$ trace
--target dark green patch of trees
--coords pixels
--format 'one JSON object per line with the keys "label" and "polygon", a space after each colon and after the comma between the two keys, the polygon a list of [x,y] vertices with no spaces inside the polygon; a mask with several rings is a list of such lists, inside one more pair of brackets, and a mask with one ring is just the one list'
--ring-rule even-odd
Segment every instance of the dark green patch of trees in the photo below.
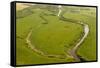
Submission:
{"label": "dark green patch of trees", "polygon": [[25,8],[25,9],[18,11],[17,11],[16,16],[17,20],[19,18],[27,17],[26,16],[33,14],[33,11],[29,8]]}

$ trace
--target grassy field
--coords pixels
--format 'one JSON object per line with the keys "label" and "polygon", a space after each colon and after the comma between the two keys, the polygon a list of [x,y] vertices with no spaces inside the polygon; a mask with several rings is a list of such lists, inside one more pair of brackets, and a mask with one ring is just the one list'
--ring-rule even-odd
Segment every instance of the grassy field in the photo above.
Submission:
{"label": "grassy field", "polygon": [[[87,24],[89,25],[90,31],[88,36],[85,40],[81,45],[77,52],[77,55],[81,56],[83,58],[87,61],[97,60],[96,59],[96,16],[95,12],[96,14],[94,7],[93,9],[88,7],[89,8],[82,7],[85,9],[81,9],[81,7],[65,6],[64,5],[61,9],[62,11],[61,16],[57,16],[57,14],[59,11],[57,6],[49,5],[43,5],[39,4],[37,5],[25,5],[29,7],[23,8],[22,7],[19,11],[18,7],[21,7],[18,5],[17,9],[18,9],[16,14],[17,18],[16,27],[16,52],[17,58],[16,56],[17,64],[17,65],[38,64],[56,63],[71,62],[77,62],[74,57],[71,56],[68,52],[68,51],[74,47],[77,42],[77,40],[81,38],[83,34],[83,29],[82,25],[78,24],[77,23],[77,22],[82,21]],[[31,43],[34,48],[33,50],[26,41],[27,36],[29,35],[31,30],[32,30],[32,34],[30,36],[28,41]],[[42,54],[38,53],[40,52],[44,53]],[[78,10],[80,11],[77,11]]]}
{"label": "grassy field", "polygon": [[[73,14],[69,12],[70,13],[65,13],[64,17],[65,15],[65,17],[70,16],[68,18],[74,19],[82,21],[87,24],[89,25],[90,31],[88,36],[84,42],[82,44],[78,50],[77,54],[78,52],[78,56],[79,55],[86,59],[88,61],[95,61],[96,59],[96,9],[93,8],[93,9],[90,10],[92,11],[88,10],[83,10],[82,13],[79,14],[75,13]],[[93,13],[93,11],[94,11],[94,12]]]}

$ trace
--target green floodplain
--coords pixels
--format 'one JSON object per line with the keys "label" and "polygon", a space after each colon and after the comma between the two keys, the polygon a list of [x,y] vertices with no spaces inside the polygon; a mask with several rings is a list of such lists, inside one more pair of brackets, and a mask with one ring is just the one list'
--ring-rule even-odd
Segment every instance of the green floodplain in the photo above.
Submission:
{"label": "green floodplain", "polygon": [[[30,6],[21,10],[16,10],[16,57],[17,55],[16,60],[17,65],[23,65],[36,64],[40,64],[59,63],[63,63],[74,62],[91,61],[95,61],[96,59],[96,7],[87,7],[69,6],[62,6],[58,7],[58,5],[46,5],[38,4],[34,5],[24,4],[25,5]],[[87,24],[89,28],[89,31],[87,36],[82,43],[78,46],[77,51],[75,51],[75,56],[76,54],[79,60],[80,58],[80,61],[76,60],[76,59],[70,52],[80,41],[85,34],[84,31],[84,24]],[[83,25],[79,23],[77,22],[83,22]],[[58,15],[59,13],[59,17]]]}

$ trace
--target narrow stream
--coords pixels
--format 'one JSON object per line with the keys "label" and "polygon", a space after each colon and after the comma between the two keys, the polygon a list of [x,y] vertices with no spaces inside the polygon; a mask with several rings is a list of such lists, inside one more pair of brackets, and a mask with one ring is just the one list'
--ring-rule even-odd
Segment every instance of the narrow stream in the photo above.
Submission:
{"label": "narrow stream", "polygon": [[62,12],[61,7],[63,6],[59,5],[58,7],[59,11],[57,16],[60,16],[61,12]]}
{"label": "narrow stream", "polygon": [[[81,61],[81,59],[77,54],[77,50],[82,43],[88,35],[89,31],[89,27],[88,24],[86,24],[82,22],[79,22],[75,24],[79,24],[82,25],[84,30],[84,34],[82,38],[80,40],[75,46],[75,47],[72,48],[69,52],[70,55],[74,57],[76,61]],[[63,7],[59,5],[58,8],[59,12],[58,13],[58,17],[59,17],[62,11],[61,8]]]}
{"label": "narrow stream", "polygon": [[89,26],[88,25],[81,22],[80,24],[83,25],[84,29],[84,34],[80,41],[75,45],[76,46],[72,48],[69,52],[75,59],[75,60],[80,61],[81,61],[81,60],[77,54],[77,52],[76,54],[77,50],[82,43],[88,35],[89,31]]}
{"label": "narrow stream", "polygon": [[[83,30],[84,33],[83,38],[82,36],[80,40],[69,52],[69,54],[74,58],[75,58],[76,61],[81,61],[81,58],[77,55],[76,51],[77,53],[77,50],[82,43],[88,35],[89,31],[89,27],[88,24],[86,24],[82,22],[79,22],[75,24],[79,24],[83,26],[84,32]],[[39,50],[32,44],[30,40],[29,40],[33,30],[32,28],[26,38],[26,42],[32,50],[33,50],[41,55],[49,57],[60,58],[62,57],[59,55],[49,55],[43,54],[45,53]],[[57,16],[59,17],[62,11],[61,8],[63,7],[60,5],[59,4],[58,9],[59,11]],[[40,27],[39,25],[38,29]],[[63,59],[64,59],[64,58],[63,57]]]}

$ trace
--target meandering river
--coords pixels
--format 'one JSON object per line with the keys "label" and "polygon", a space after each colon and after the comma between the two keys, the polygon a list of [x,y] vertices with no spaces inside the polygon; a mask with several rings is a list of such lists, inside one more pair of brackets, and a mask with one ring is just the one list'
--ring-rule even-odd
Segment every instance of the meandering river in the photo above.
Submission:
{"label": "meandering river", "polygon": [[88,35],[89,31],[89,26],[86,24],[82,22],[80,22],[81,26],[82,24],[84,28],[84,35],[83,36],[77,44],[69,51],[70,55],[74,57],[77,61],[81,61],[77,54],[77,50],[79,47],[79,45],[80,47],[82,43]]}
{"label": "meandering river", "polygon": [[[79,47],[79,45],[80,47],[82,43],[88,35],[89,33],[89,28],[88,24],[87,24],[83,22],[79,22],[75,24],[79,24],[83,26],[84,32],[83,30],[84,34],[82,37],[81,37],[79,42],[77,42],[77,43],[69,52],[70,55],[74,58],[76,59],[74,60],[80,61],[80,59],[77,55],[77,50]],[[33,29],[31,29],[26,38],[26,43],[28,44],[28,48],[29,47],[33,50],[41,55],[45,56],[49,57],[47,56],[52,57],[56,57],[54,58],[62,57],[59,55],[47,55],[43,52],[39,50],[31,43],[30,38],[30,37],[32,33]],[[61,8],[63,7],[59,5],[58,8],[59,11],[57,16],[60,17],[61,12],[62,12]],[[40,27],[39,25],[38,29]],[[64,58],[63,57],[63,59],[64,59]]]}
{"label": "meandering river", "polygon": [[[75,24],[79,24],[83,26],[84,32],[83,30],[84,34],[83,37],[81,37],[79,42],[69,51],[69,54],[75,58],[75,60],[80,61],[80,59],[77,54],[77,50],[82,43],[88,35],[89,31],[89,27],[88,24],[87,24],[83,22],[79,22]],[[59,12],[58,13],[58,17],[59,17],[62,11],[61,8],[63,7],[59,5],[58,8]]]}

